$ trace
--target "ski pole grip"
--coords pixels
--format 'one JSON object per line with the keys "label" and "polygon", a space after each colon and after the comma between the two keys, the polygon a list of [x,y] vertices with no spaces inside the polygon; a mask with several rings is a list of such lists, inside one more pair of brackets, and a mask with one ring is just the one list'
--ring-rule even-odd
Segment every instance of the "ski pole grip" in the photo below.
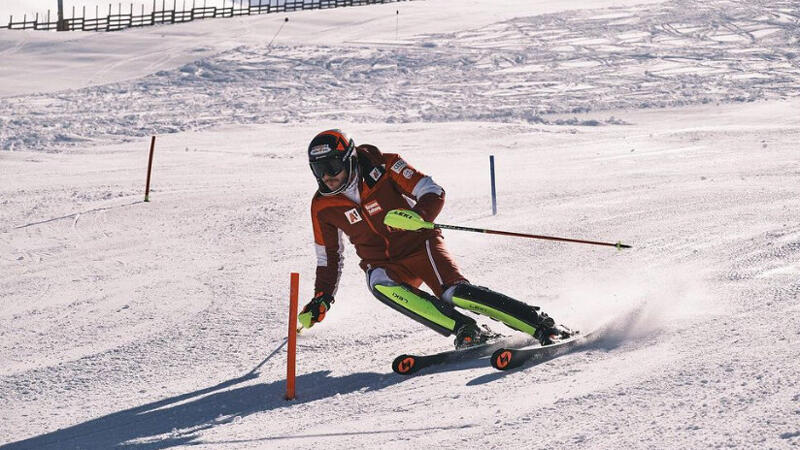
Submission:
{"label": "ski pole grip", "polygon": [[417,213],[415,211],[402,209],[395,209],[388,212],[384,219],[384,224],[387,226],[398,229],[409,231],[417,231],[421,229],[434,229],[434,224],[426,221]]}

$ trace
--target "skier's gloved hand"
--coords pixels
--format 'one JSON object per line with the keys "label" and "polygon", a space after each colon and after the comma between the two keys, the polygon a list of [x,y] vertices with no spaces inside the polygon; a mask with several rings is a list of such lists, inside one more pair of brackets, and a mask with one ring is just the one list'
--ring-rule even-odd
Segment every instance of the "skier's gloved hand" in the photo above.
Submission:
{"label": "skier's gloved hand", "polygon": [[308,302],[298,316],[298,320],[304,328],[311,328],[315,323],[320,322],[324,319],[326,313],[334,302],[334,298],[329,294],[320,291],[309,303]]}

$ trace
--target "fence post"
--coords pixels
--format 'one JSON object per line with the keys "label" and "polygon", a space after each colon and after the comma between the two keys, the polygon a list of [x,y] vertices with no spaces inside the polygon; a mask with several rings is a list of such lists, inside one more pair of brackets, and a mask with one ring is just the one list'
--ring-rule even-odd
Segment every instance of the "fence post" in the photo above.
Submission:
{"label": "fence post", "polygon": [[64,21],[63,4],[63,0],[58,0],[57,6],[58,8],[58,19],[56,29],[57,27],[57,31],[66,31],[66,29]]}

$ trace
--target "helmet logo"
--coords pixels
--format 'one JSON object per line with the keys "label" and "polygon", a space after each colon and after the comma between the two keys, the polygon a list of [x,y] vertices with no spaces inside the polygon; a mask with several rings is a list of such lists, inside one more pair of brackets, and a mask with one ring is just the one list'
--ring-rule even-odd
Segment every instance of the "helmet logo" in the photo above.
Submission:
{"label": "helmet logo", "polygon": [[309,153],[310,156],[317,156],[331,151],[331,147],[327,144],[321,144],[323,145],[319,145],[312,147]]}

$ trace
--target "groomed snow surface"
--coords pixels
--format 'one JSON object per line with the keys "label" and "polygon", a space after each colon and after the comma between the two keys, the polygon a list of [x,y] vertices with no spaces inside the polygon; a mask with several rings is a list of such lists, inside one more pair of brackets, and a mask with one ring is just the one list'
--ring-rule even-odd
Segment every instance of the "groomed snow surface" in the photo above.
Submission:
{"label": "groomed snow surface", "polygon": [[[800,148],[800,8],[792,1],[549,2],[428,0],[408,3],[219,20],[101,34],[1,31],[0,39],[0,300],[0,448],[161,448],[190,445],[208,448],[788,448],[800,445]],[[301,273],[301,304],[311,297],[315,263],[308,207],[315,188],[304,150],[316,131],[340,126],[361,142],[400,154],[447,189],[447,204],[438,221],[444,223],[632,244],[627,250],[446,231],[446,243],[469,279],[541,307],[559,321],[584,331],[604,330],[594,344],[558,359],[510,372],[496,372],[485,359],[446,365],[406,379],[390,372],[396,354],[437,352],[453,343],[372,299],[350,246],[336,302],[324,322],[298,337],[297,400],[284,401],[289,272]],[[150,134],[158,134],[150,203],[142,202]],[[488,156],[495,154],[499,213],[490,214]],[[487,321],[497,332],[514,333],[496,322]]]}

